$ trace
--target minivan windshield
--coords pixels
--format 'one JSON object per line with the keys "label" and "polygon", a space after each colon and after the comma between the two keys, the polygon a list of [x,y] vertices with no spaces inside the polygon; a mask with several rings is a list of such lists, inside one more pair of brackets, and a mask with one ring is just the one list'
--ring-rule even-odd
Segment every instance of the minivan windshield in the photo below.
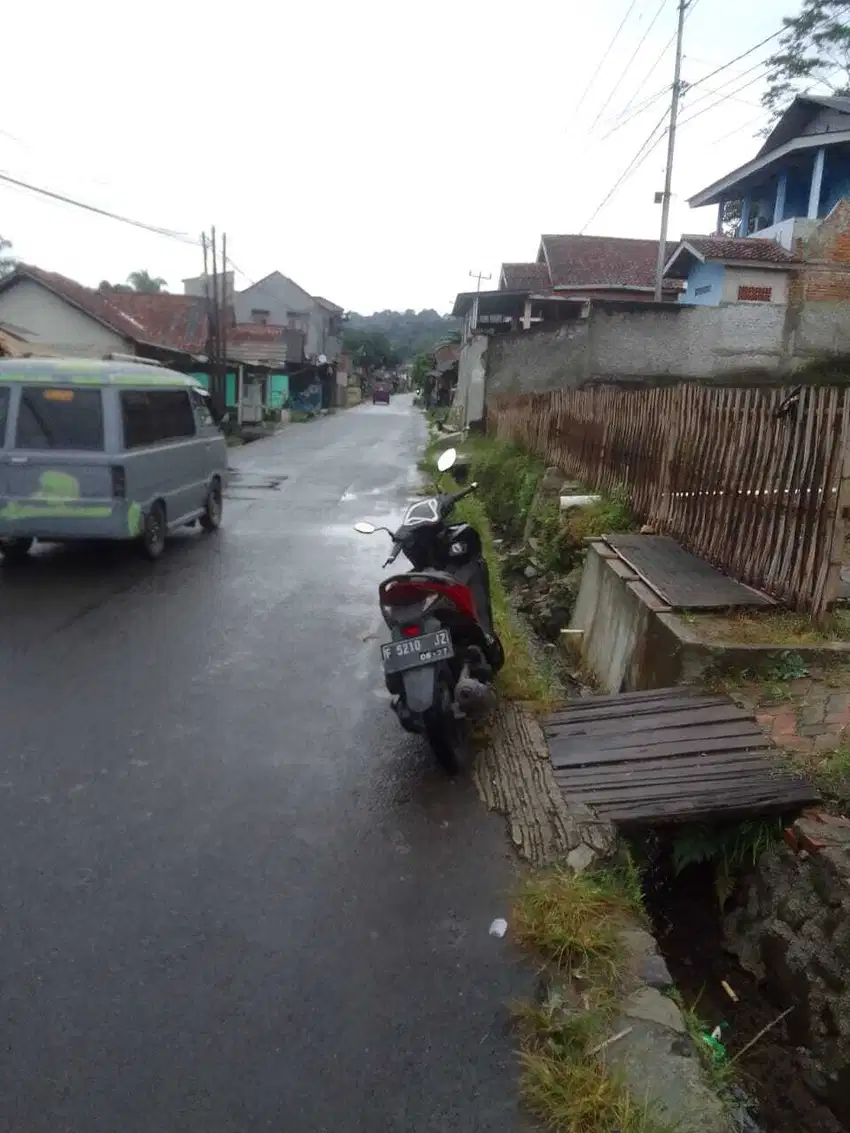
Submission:
{"label": "minivan windshield", "polygon": [[18,449],[41,449],[98,451],[104,449],[104,432],[103,409],[101,390],[64,387],[27,386],[22,389],[19,407],[15,443]]}

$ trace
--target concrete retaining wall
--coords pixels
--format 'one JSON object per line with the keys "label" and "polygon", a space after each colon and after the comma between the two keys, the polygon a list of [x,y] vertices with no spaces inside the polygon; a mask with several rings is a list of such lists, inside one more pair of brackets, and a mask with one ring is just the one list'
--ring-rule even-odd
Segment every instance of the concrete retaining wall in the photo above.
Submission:
{"label": "concrete retaining wall", "polygon": [[799,305],[736,303],[717,306],[673,306],[622,310],[613,305],[592,306],[588,318],[564,324],[553,330],[519,332],[490,339],[487,355],[487,396],[497,393],[541,392],[552,389],[577,387],[589,380],[649,383],[679,379],[719,380],[766,380],[789,376],[805,364],[829,356],[850,354],[850,304],[810,303]]}
{"label": "concrete retaining wall", "polygon": [[657,687],[646,683],[645,670],[649,663],[647,652],[651,621],[656,610],[667,610],[654,594],[604,543],[594,542],[588,548],[582,578],[570,628],[581,632],[581,659],[606,691],[611,693]]}

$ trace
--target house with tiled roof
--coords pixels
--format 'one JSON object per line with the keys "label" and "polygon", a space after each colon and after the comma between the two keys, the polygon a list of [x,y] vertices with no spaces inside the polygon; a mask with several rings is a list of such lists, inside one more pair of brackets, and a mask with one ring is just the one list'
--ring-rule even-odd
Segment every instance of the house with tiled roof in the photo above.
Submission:
{"label": "house with tiled roof", "polygon": [[170,301],[183,297],[164,295],[143,295],[132,292],[101,293],[58,273],[46,271],[33,265],[20,264],[14,272],[0,280],[0,321],[25,327],[34,340],[49,343],[51,350],[60,355],[102,358],[109,354],[130,354],[183,368],[205,349],[202,311],[185,308],[178,313],[171,309]]}
{"label": "house with tiled roof", "polygon": [[665,265],[665,274],[683,281],[686,286],[679,299],[682,303],[711,306],[727,303],[751,302],[785,304],[789,302],[790,284],[800,260],[775,241],[767,239],[708,236],[684,236]]}
{"label": "house with tiled roof", "polygon": [[527,263],[515,262],[513,263],[502,263],[499,280],[499,289],[508,291],[525,290],[548,290],[552,287],[548,268],[545,263]]}
{"label": "house with tiled roof", "polygon": [[[571,234],[543,234],[538,249],[537,264],[546,267],[552,290],[558,294],[597,299],[654,301],[655,284],[659,244],[657,240]],[[678,298],[679,285],[667,282],[662,297],[669,302]],[[675,243],[668,243],[666,252],[669,256],[675,249]]]}

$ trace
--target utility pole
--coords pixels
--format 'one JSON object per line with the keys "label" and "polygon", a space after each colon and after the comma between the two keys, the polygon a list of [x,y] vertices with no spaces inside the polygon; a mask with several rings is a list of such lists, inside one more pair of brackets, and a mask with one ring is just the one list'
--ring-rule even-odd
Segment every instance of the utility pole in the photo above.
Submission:
{"label": "utility pole", "polygon": [[493,278],[491,273],[486,274],[481,272],[476,273],[472,271],[469,272],[470,277],[475,278],[477,282],[476,292],[480,292],[481,284],[482,279],[489,281]]}
{"label": "utility pole", "polygon": [[676,129],[681,87],[681,71],[684,19],[689,0],[679,0],[676,48],[668,140],[665,182],[662,200],[662,213],[655,282],[655,300],[660,302],[662,298],[663,273],[666,260],[666,250],[670,205]]}

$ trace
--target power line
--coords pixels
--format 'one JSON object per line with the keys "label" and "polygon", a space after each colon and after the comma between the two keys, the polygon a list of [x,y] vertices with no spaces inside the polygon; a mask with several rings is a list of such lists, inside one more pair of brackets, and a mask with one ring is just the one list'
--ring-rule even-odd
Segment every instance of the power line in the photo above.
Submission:
{"label": "power line", "polygon": [[[187,234],[146,223],[76,199],[49,189],[31,184],[0,171],[0,180],[18,188],[29,191],[66,205],[78,208],[133,227],[195,247],[202,247],[202,241]],[[231,256],[226,256],[226,262],[253,285],[255,281],[235,263]]]}
{"label": "power line", "polygon": [[620,187],[643,163],[650,155],[666,134],[666,129],[657,138],[653,137],[663,125],[668,115],[666,108],[664,113],[633,157],[623,172],[605,197],[582,227],[579,234],[583,234],[585,230],[608,203]]}
{"label": "power line", "polygon": [[766,71],[736,89],[730,93],[725,95],[701,109],[695,113],[690,115],[681,122],[682,126],[727,101],[732,100],[737,93],[763,80],[766,75]]}
{"label": "power line", "polygon": [[162,236],[168,237],[186,243],[198,245],[199,241],[190,237],[186,233],[182,233],[136,220],[97,206],[82,202],[68,196],[43,187],[34,185],[11,176],[4,172],[0,172],[0,180],[17,187],[65,204],[85,210],[128,225]]}
{"label": "power line", "polygon": [[[677,38],[677,32],[674,31],[651,66],[637,86],[632,96],[620,112],[615,123],[602,140],[606,140],[613,133],[657,101],[670,90],[668,83],[657,94],[640,103],[633,113],[624,119],[623,117],[632,107],[639,94],[666,54]],[[689,19],[699,0],[693,0],[685,15],[685,21]]]}
{"label": "power line", "polygon": [[763,121],[765,111],[762,114],[740,125],[725,133],[708,144],[711,146],[717,145],[731,137],[747,129],[751,129],[759,123]]}
{"label": "power line", "polygon": [[[625,117],[621,117],[602,138],[601,141],[605,141],[621,128],[638,117],[645,113],[669,93],[669,86],[665,86],[654,94],[646,99],[633,109],[632,113]],[[627,106],[622,113],[629,108]]]}
{"label": "power line", "polygon": [[576,112],[580,109],[595,80],[601,71],[632,11],[636,5],[637,0],[632,0],[625,14],[608,45],[597,68],[592,74],[576,106]]}
{"label": "power line", "polygon": [[779,29],[746,51],[740,54],[717,68],[690,85],[695,86],[700,85],[747,57],[772,40],[783,34],[786,29],[784,27]]}
{"label": "power line", "polygon": [[[646,29],[620,77],[620,83],[625,78],[652,29],[660,16],[662,11],[667,3],[667,0],[661,0],[661,1],[650,23]],[[608,96],[590,126],[590,130],[595,126],[615,95],[618,86],[613,83]]]}

